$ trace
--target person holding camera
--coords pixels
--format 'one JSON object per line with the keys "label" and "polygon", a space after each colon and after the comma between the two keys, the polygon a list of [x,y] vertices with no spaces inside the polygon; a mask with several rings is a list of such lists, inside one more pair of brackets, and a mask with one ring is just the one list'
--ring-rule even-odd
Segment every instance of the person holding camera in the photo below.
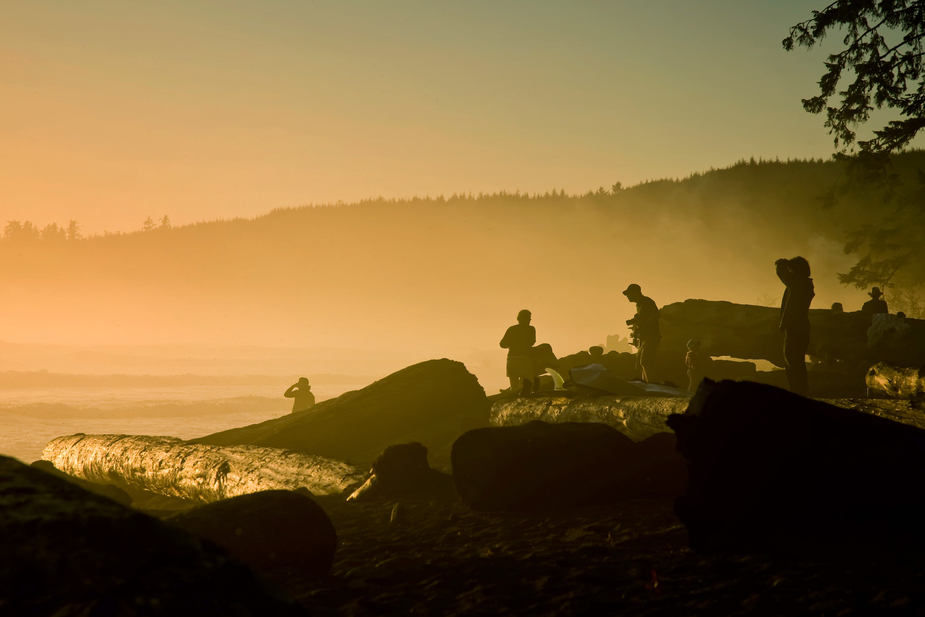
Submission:
{"label": "person holding camera", "polygon": [[634,342],[637,346],[637,363],[641,371],[641,377],[644,382],[650,382],[651,375],[657,351],[661,338],[659,327],[659,309],[653,300],[641,293],[641,287],[637,284],[630,284],[623,293],[629,301],[636,303],[636,315],[631,319],[627,320],[626,324],[632,327]]}
{"label": "person holding camera", "polygon": [[810,334],[809,308],[815,293],[809,265],[806,259],[798,256],[791,259],[780,259],[775,262],[777,275],[786,287],[782,300],[780,314],[780,330],[784,332],[784,356],[786,373],[790,391],[805,396],[809,395],[808,377],[805,360]]}

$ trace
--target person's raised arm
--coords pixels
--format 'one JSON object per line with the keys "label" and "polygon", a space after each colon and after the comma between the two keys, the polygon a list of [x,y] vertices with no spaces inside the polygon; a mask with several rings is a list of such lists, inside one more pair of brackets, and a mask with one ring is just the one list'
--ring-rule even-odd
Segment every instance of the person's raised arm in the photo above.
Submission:
{"label": "person's raised arm", "polygon": [[790,268],[789,261],[786,259],[778,259],[775,263],[777,275],[783,284],[788,287],[792,287],[796,281],[797,277]]}
{"label": "person's raised arm", "polygon": [[298,383],[296,383],[289,387],[285,393],[284,392],[284,397],[289,398],[295,398],[295,394],[294,392],[297,387],[298,387]]}

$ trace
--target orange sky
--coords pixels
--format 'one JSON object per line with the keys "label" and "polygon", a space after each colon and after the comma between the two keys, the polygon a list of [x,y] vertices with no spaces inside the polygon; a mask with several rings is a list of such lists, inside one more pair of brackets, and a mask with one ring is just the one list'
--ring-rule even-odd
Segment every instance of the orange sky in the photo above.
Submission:
{"label": "orange sky", "polygon": [[432,2],[181,1],[148,3],[90,0],[78,2],[6,0],[0,7],[0,220],[30,220],[39,225],[78,219],[86,232],[138,230],[146,217],[169,215],[174,224],[265,213],[273,208],[365,198],[505,190],[542,191],[557,187],[573,192],[689,173],[751,157],[828,157],[832,146],[821,119],[803,112],[799,99],[814,94],[825,52],[784,52],[779,45],[789,26],[806,17],[819,3],[793,0],[642,1],[565,3],[544,1]]}

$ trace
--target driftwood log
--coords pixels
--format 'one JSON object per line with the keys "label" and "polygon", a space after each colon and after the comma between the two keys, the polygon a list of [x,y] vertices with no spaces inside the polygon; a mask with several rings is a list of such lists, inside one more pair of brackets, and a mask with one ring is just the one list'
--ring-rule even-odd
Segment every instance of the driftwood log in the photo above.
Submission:
{"label": "driftwood log", "polygon": [[65,473],[93,482],[115,485],[129,492],[140,489],[162,495],[206,503],[254,492],[277,489],[293,490],[304,487],[316,495],[337,494],[364,480],[365,474],[358,469],[340,461],[280,449],[249,446],[220,447],[193,444],[169,437],[76,434],[57,438],[48,443],[43,452],[43,458]]}
{"label": "driftwood log", "polygon": [[925,395],[925,370],[921,368],[903,368],[884,363],[878,363],[869,369],[865,378],[866,384],[870,392],[884,394],[892,397],[909,399]]}
{"label": "driftwood log", "polygon": [[605,424],[616,429],[634,441],[640,441],[652,435],[672,431],[664,422],[671,414],[684,412],[690,401],[686,398],[652,397],[623,397],[611,396],[570,398],[562,396],[508,398],[496,402],[491,409],[491,426],[515,426],[537,420],[549,423],[588,422]]}
{"label": "driftwood log", "polygon": [[[744,359],[763,359],[783,367],[782,335],[778,328],[780,316],[779,308],[737,304],[721,301],[692,300],[662,306],[660,325],[662,336],[660,353],[685,354],[687,340],[694,338],[702,340],[704,351],[713,356],[727,356]],[[822,308],[810,310],[811,334],[808,354],[824,359],[839,360],[851,363],[863,361],[870,358],[872,353],[867,346],[867,330],[870,325],[870,317],[859,312],[837,313]],[[925,363],[925,320],[905,319],[912,329],[912,342],[913,354],[903,353],[902,364],[918,366]],[[888,353],[884,360],[891,361]]]}
{"label": "driftwood log", "polygon": [[[579,422],[595,422],[609,425],[637,442],[659,433],[672,432],[665,420],[672,414],[685,412],[690,402],[688,398],[624,397],[609,396],[570,398],[559,396],[504,399],[498,401],[491,407],[491,426],[515,426],[538,420],[550,423]],[[925,430],[925,400],[840,398],[825,400],[827,404],[885,418]]]}
{"label": "driftwood log", "polygon": [[808,550],[860,552],[871,549],[921,547],[925,539],[920,520],[925,516],[925,495],[917,488],[925,484],[925,431],[856,410],[840,408],[761,384],[727,381],[718,383],[703,381],[686,413],[672,416],[667,420],[677,437],[679,450],[689,462],[690,477],[686,492],[674,502],[677,515],[687,528],[693,550],[770,551],[802,552]]}

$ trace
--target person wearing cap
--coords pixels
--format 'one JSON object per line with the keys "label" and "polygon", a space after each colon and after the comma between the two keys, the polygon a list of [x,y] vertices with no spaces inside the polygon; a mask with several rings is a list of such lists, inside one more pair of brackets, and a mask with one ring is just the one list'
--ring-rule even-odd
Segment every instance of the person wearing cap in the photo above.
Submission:
{"label": "person wearing cap", "polygon": [[629,285],[623,293],[629,301],[636,303],[636,315],[625,323],[633,327],[634,337],[638,341],[637,362],[641,370],[641,377],[644,382],[649,382],[661,337],[659,327],[659,310],[655,302],[650,298],[642,294],[640,285],[634,283]]}
{"label": "person wearing cap", "polygon": [[500,347],[508,349],[506,371],[511,385],[510,394],[525,396],[531,393],[533,388],[534,370],[532,356],[532,348],[536,341],[536,330],[530,323],[533,314],[528,310],[521,310],[516,317],[518,323],[508,328],[500,342]]}
{"label": "person wearing cap", "polygon": [[315,398],[312,392],[310,391],[311,387],[307,378],[301,377],[296,384],[291,385],[284,394],[284,397],[294,399],[292,413],[304,411],[315,405]]}
{"label": "person wearing cap", "polygon": [[888,307],[886,301],[882,299],[882,293],[879,287],[873,287],[868,294],[872,299],[864,303],[861,310],[865,314],[872,318],[873,314],[889,313]]}
{"label": "person wearing cap", "polygon": [[784,352],[785,368],[790,391],[805,396],[809,395],[808,377],[805,358],[808,349],[810,334],[809,308],[814,296],[814,286],[808,261],[801,257],[796,257],[791,259],[780,259],[775,262],[777,275],[786,287],[782,300],[780,312],[780,329],[784,334]]}

